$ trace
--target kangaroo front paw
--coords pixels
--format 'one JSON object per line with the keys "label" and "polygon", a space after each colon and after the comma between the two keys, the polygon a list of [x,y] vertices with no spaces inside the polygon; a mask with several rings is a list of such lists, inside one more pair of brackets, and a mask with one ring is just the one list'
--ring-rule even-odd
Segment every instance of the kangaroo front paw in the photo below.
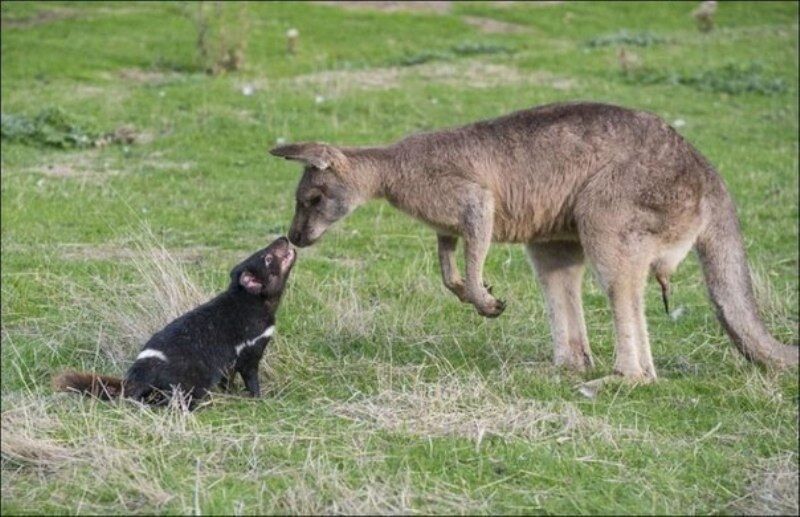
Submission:
{"label": "kangaroo front paw", "polygon": [[475,304],[476,310],[483,316],[489,318],[496,318],[502,314],[506,306],[504,301],[490,297],[486,302],[479,304]]}

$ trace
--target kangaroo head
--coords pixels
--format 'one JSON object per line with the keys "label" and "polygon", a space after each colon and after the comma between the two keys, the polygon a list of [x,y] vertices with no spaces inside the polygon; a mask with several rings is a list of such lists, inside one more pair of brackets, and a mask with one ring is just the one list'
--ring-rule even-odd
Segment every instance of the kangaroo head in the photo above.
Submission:
{"label": "kangaroo head", "polygon": [[354,177],[353,164],[341,150],[333,146],[320,143],[299,143],[276,147],[269,152],[273,155],[301,162],[306,166],[296,192],[296,209],[288,236],[292,243],[300,247],[311,246],[334,223],[348,214],[365,201],[365,195]]}

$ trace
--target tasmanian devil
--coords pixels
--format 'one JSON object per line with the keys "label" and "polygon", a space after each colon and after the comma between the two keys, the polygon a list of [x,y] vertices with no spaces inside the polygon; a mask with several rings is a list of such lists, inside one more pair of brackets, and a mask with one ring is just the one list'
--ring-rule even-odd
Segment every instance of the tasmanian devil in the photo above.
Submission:
{"label": "tasmanian devil", "polygon": [[232,271],[228,289],[208,302],[177,318],[148,340],[123,379],[89,373],[64,372],[53,379],[55,390],[80,392],[105,399],[124,397],[151,402],[163,402],[172,390],[179,390],[193,401],[201,398],[214,386],[219,385],[225,389],[231,389],[236,372],[240,373],[250,396],[259,397],[258,365],[267,344],[275,330],[275,315],[285,286],[297,254],[284,236],[237,265]]}

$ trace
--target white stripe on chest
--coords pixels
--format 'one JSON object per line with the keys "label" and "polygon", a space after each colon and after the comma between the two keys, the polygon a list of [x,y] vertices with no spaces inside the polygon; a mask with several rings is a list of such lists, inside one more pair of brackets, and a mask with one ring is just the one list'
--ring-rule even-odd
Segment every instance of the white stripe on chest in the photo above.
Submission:
{"label": "white stripe on chest", "polygon": [[271,337],[274,333],[274,325],[267,328],[263,333],[250,340],[247,340],[235,346],[235,351],[237,356],[241,354],[242,350],[248,347],[254,346],[259,339]]}
{"label": "white stripe on chest", "polygon": [[145,349],[138,355],[136,359],[137,361],[143,359],[151,358],[155,358],[165,362],[169,361],[168,360],[165,354],[159,350],[149,349]]}

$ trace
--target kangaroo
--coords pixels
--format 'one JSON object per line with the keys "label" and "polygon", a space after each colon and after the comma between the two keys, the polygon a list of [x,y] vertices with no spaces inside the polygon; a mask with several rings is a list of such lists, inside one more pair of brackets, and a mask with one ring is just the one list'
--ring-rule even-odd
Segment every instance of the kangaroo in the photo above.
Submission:
{"label": "kangaroo", "polygon": [[53,383],[56,390],[78,392],[104,399],[124,397],[156,403],[165,403],[167,393],[179,388],[193,402],[201,398],[214,386],[218,385],[227,390],[232,389],[236,372],[240,374],[250,395],[257,398],[260,394],[258,366],[267,344],[274,332],[275,315],[296,256],[287,239],[281,237],[265,248],[253,254],[233,269],[228,289],[210,301],[177,318],[149,339],[123,379],[91,373],[66,372],[54,377]]}
{"label": "kangaroo", "polygon": [[[296,209],[288,238],[299,247],[312,245],[334,223],[371,198],[383,198],[402,211],[432,226],[436,233],[443,285],[485,317],[499,317],[506,305],[492,295],[483,280],[483,264],[491,242],[524,243],[547,302],[556,364],[583,371],[594,366],[580,298],[584,265],[588,258],[611,304],[615,330],[614,373],[637,383],[656,380],[644,312],[644,291],[649,273],[660,282],[666,302],[670,275],[693,247],[699,256],[710,295],[721,323],[740,352],[749,360],[776,366],[797,365],[799,348],[779,343],[770,335],[758,315],[734,203],[719,174],[701,154],[666,123],[654,114],[598,103],[564,103],[538,107],[452,129],[412,135],[393,144],[379,147],[339,147],[322,143],[300,143],[278,146],[270,154],[304,163],[305,169],[296,191]],[[455,252],[459,237],[464,240],[466,280],[462,280],[456,267]]]}

